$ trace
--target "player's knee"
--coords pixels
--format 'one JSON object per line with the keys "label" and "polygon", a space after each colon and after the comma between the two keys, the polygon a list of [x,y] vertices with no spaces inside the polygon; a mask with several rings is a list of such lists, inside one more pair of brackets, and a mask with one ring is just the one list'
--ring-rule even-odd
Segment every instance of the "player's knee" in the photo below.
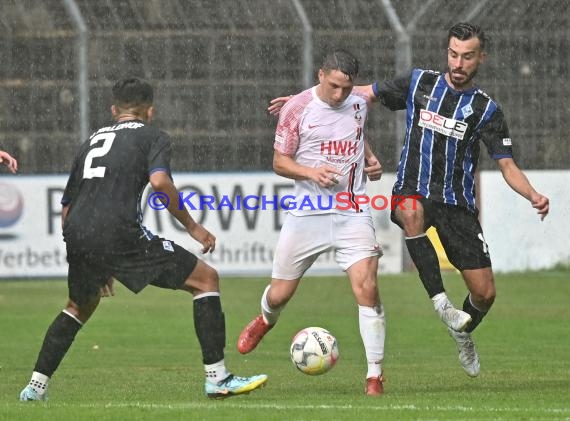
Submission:
{"label": "player's knee", "polygon": [[487,293],[483,296],[483,300],[488,307],[492,307],[491,306],[494,302],[496,295],[495,289],[494,288],[491,290],[487,291]]}
{"label": "player's knee", "polygon": [[476,292],[471,292],[471,298],[476,307],[486,311],[493,305],[496,295],[496,291],[494,287],[489,287]]}
{"label": "player's knee", "polygon": [[395,212],[395,216],[401,224],[407,236],[418,235],[424,231],[424,225],[423,216],[420,212],[409,209],[397,209]]}
{"label": "player's knee", "polygon": [[359,302],[374,303],[378,301],[379,292],[378,291],[377,283],[375,278],[371,279],[373,278],[364,280],[362,283],[359,283],[353,287],[354,293],[356,297]]}
{"label": "player's knee", "polygon": [[287,289],[281,289],[272,287],[269,291],[267,298],[267,302],[269,306],[273,309],[278,309],[282,308],[289,302],[292,297],[294,292]]}
{"label": "player's knee", "polygon": [[86,303],[79,304],[70,299],[68,301],[65,310],[65,312],[82,323],[85,324],[89,319],[97,307],[100,299],[98,296],[84,302]]}
{"label": "player's knee", "polygon": [[199,261],[193,272],[187,278],[182,288],[183,289],[195,295],[207,292],[215,292],[219,291],[219,276],[216,270],[204,262]]}
{"label": "player's knee", "polygon": [[217,271],[213,268],[209,266],[208,266],[206,270],[205,271],[204,278],[206,285],[207,285],[213,289],[211,290],[218,290],[219,288],[219,275]]}
{"label": "player's knee", "polygon": [[273,309],[280,309],[284,307],[289,301],[291,297],[286,297],[277,295],[277,296],[272,297],[267,299],[269,306]]}

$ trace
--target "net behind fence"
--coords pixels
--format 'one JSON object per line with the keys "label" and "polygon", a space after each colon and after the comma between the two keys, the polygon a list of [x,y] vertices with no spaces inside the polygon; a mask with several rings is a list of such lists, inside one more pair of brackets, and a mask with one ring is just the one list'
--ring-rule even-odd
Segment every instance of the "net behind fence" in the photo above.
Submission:
{"label": "net behind fence", "polygon": [[[303,25],[292,0],[187,1],[183,0],[75,0],[88,28],[89,124],[92,129],[110,121],[110,88],[116,79],[131,75],[145,78],[154,85],[158,115],[155,123],[172,135],[175,143],[174,170],[179,171],[250,171],[271,169],[275,120],[265,110],[270,98],[303,90]],[[412,0],[391,2],[404,27],[422,13],[411,36],[413,66],[445,70],[447,28],[473,14],[472,22],[481,24],[491,37],[490,58],[478,76],[478,84],[503,106],[516,147],[517,160],[523,168],[553,169],[570,167],[570,137],[566,126],[569,66],[568,51],[570,27],[566,0],[485,1]],[[0,20],[3,35],[0,39],[0,145],[18,156],[23,173],[67,172],[79,139],[77,31],[61,0],[4,0]],[[361,84],[395,76],[397,59],[396,36],[379,1],[300,0],[312,29],[314,75],[324,53],[333,48],[346,48],[361,60]],[[396,115],[379,106],[370,114],[368,137],[388,172],[395,169],[403,134],[397,132]],[[482,160],[482,168],[495,168],[489,159]]]}

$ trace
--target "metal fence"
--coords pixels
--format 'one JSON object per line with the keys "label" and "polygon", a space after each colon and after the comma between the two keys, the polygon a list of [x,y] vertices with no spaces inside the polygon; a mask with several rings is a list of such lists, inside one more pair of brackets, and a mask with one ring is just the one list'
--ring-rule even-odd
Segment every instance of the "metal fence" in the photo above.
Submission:
{"label": "metal fence", "polygon": [[[392,77],[408,65],[445,70],[447,28],[457,21],[468,19],[483,26],[491,37],[490,57],[478,76],[478,84],[503,106],[516,147],[517,160],[523,168],[552,169],[570,168],[570,134],[566,124],[570,111],[568,96],[570,19],[567,0],[397,0],[96,0],[2,0],[0,18],[0,146],[17,155],[23,173],[67,172],[78,143],[82,140],[82,116],[86,118],[84,125],[90,130],[110,121],[110,88],[116,79],[129,75],[145,78],[156,87],[157,124],[172,135],[176,146],[173,167],[176,171],[247,171],[270,170],[275,119],[265,112],[269,98],[299,91],[314,78],[324,51],[338,47],[352,51],[361,61],[360,83]],[[387,171],[394,171],[402,139],[400,116],[377,106],[368,123],[368,137]],[[85,53],[85,65],[86,92],[82,92],[81,56]],[[490,159],[482,159],[482,168],[495,168]],[[85,26],[69,11],[74,4]],[[81,99],[89,99],[82,110]]]}

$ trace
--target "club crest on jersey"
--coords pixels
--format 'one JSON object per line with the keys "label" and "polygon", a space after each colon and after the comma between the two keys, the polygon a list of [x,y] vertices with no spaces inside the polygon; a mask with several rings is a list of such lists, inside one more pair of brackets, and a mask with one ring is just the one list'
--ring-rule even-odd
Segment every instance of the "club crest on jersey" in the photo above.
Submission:
{"label": "club crest on jersey", "polygon": [[167,240],[163,240],[162,245],[163,245],[163,249],[167,251],[174,252],[174,250],[173,246],[171,242]]}
{"label": "club crest on jersey", "polygon": [[463,118],[466,118],[473,114],[473,110],[470,104],[468,104],[461,108],[462,115],[463,113]]}
{"label": "club crest on jersey", "polygon": [[449,137],[454,137],[462,141],[468,127],[467,123],[442,116],[434,112],[423,109],[420,112],[418,126],[430,129]]}
{"label": "club crest on jersey", "polygon": [[354,115],[354,119],[359,123],[361,122],[362,118],[361,114],[360,113],[360,104],[353,104],[353,108],[355,111]]}

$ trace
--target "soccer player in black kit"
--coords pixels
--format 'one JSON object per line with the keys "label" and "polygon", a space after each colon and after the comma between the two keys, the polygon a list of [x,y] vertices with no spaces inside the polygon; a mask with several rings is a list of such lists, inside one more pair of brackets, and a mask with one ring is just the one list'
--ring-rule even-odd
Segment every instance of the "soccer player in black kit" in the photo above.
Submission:
{"label": "soccer player in black kit", "polygon": [[190,236],[201,244],[203,253],[214,252],[216,238],[201,225],[196,223],[185,208],[178,209],[178,192],[172,181],[170,166],[171,142],[167,134],[149,124],[154,114],[152,87],[148,83],[132,78],[119,81],[113,86],[112,114],[116,123],[98,130],[81,146],[75,161],[62,199],[63,233],[67,251],[69,298],[66,307],[55,319],[47,330],[30,382],[21,392],[19,400],[46,400],[48,381],[58,367],[79,331],[96,309],[102,296],[113,295],[113,280],[116,279],[136,294],[150,284],[161,288],[180,289],[193,294],[194,327],[201,347],[206,377],[205,394],[212,398],[223,398],[249,392],[264,385],[268,376],[237,377],[228,372],[224,364],[225,322],[220,301],[218,274],[214,269],[193,254],[171,241],[154,235],[142,225],[141,199],[143,191],[149,182],[168,210],[183,225]]}
{"label": "soccer player in black kit", "polygon": [[[404,77],[366,86],[364,90],[391,110],[406,110],[407,125],[393,194],[407,196],[421,195],[417,209],[412,199],[403,200],[392,212],[392,220],[404,230],[407,249],[419,272],[419,276],[438,313],[458,347],[460,363],[467,374],[473,378],[480,373],[480,363],[471,335],[493,304],[496,293],[488,248],[483,235],[475,202],[475,175],[482,142],[490,155],[497,163],[508,185],[529,201],[543,219],[549,212],[549,199],[536,191],[513,159],[512,143],[502,110],[498,104],[474,84],[473,78],[486,57],[486,36],[479,26],[466,23],[458,23],[449,29],[447,54],[448,62],[447,72],[414,69]],[[469,292],[464,301],[462,310],[454,308],[445,293],[436,252],[425,232],[431,226],[435,227],[449,260],[461,273]]]}
{"label": "soccer player in black kit", "polygon": [[[404,230],[406,245],[424,286],[438,314],[456,343],[459,353],[459,360],[467,375],[474,377],[480,373],[480,363],[471,334],[491,308],[496,294],[489,251],[479,222],[475,199],[475,175],[482,142],[490,155],[497,163],[507,184],[530,202],[542,219],[548,215],[549,199],[535,190],[513,159],[512,142],[502,110],[498,104],[473,83],[479,66],[485,62],[487,38],[479,26],[461,22],[449,28],[447,54],[448,68],[446,72],[417,69],[402,77],[355,88],[373,101],[379,101],[391,110],[406,110],[406,130],[393,195],[410,197],[395,204],[391,219]],[[449,260],[461,273],[469,292],[464,301],[462,311],[453,307],[445,292],[436,251],[425,233],[431,226],[435,227]],[[271,114],[278,114],[282,105],[291,97],[280,97],[272,100],[268,109]]]}

